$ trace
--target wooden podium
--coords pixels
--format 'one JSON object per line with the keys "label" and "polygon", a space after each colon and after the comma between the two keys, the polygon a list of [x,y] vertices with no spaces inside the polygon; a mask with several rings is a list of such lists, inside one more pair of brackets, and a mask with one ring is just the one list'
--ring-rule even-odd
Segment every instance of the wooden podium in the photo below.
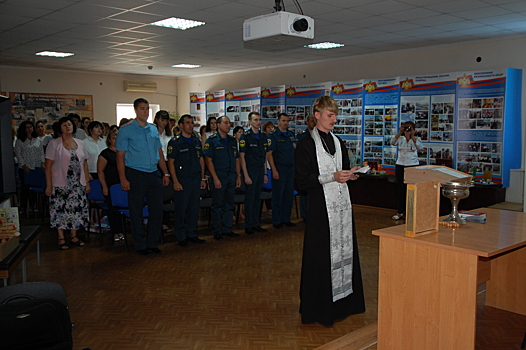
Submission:
{"label": "wooden podium", "polygon": [[404,182],[407,183],[406,202],[406,236],[413,237],[437,232],[439,223],[440,195],[440,183],[452,181],[467,182],[471,182],[471,176],[461,172],[444,166],[428,165],[424,166],[411,167],[405,168],[404,177]]}
{"label": "wooden podium", "polygon": [[466,350],[475,348],[477,285],[486,281],[486,305],[521,314],[526,316],[526,239],[526,213],[482,208],[476,210],[487,214],[487,224],[468,223],[456,229],[440,226],[437,233],[413,238],[405,237],[405,227],[401,225],[373,231],[373,235],[380,236],[378,319],[378,349],[431,350]]}

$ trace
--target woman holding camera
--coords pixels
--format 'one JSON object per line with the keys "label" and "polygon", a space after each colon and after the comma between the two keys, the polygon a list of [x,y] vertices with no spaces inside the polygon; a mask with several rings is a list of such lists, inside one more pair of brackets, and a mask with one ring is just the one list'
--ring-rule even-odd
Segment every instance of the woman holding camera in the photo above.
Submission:
{"label": "woman holding camera", "polygon": [[398,212],[391,218],[394,220],[404,219],[406,207],[406,185],[404,182],[404,174],[405,168],[419,165],[418,156],[417,152],[424,147],[420,138],[415,136],[415,124],[411,121],[407,121],[402,124],[400,130],[391,140],[391,145],[398,147],[398,157],[396,163],[396,177],[398,201]]}

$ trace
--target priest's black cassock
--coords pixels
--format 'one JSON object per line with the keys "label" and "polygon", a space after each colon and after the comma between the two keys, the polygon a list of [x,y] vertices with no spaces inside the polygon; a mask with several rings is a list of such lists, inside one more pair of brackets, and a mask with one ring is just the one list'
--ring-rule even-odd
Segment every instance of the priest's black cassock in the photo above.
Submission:
{"label": "priest's black cassock", "polygon": [[[295,181],[296,189],[303,192],[307,192],[308,203],[304,239],[300,293],[300,310],[303,324],[318,323],[330,327],[334,322],[345,318],[351,315],[365,312],[365,306],[361,273],[358,251],[358,247],[353,216],[353,260],[352,281],[353,293],[342,299],[333,302],[331,274],[331,259],[329,222],[323,188],[318,179],[319,173],[315,143],[311,135],[308,135],[299,142],[295,151]],[[319,130],[320,137],[324,142],[325,149],[334,156],[335,146],[332,136]],[[348,152],[342,140],[338,138],[343,157],[342,164],[343,170],[350,170],[350,162],[347,156]]]}

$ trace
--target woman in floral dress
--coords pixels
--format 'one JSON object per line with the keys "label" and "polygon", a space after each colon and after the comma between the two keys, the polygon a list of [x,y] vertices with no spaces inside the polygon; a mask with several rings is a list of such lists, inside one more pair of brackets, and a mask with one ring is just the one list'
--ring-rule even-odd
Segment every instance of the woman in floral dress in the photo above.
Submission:
{"label": "woman in floral dress", "polygon": [[50,197],[50,225],[58,230],[58,246],[61,251],[69,249],[64,236],[64,231],[69,230],[71,234],[70,244],[81,247],[85,244],[77,236],[77,230],[82,227],[87,227],[89,223],[88,207],[86,193],[90,193],[88,167],[87,163],[88,153],[83,141],[76,139],[72,136],[76,131],[76,125],[70,117],[64,117],[59,120],[60,132],[59,137],[50,141],[46,150],[46,195]]}

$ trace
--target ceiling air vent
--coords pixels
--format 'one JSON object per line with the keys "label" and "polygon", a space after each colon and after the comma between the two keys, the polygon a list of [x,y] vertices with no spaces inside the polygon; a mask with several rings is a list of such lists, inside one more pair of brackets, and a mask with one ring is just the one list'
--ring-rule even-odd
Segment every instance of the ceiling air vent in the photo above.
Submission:
{"label": "ceiling air vent", "polygon": [[129,92],[156,92],[157,90],[157,84],[154,82],[142,82],[128,81],[124,81],[124,91]]}

